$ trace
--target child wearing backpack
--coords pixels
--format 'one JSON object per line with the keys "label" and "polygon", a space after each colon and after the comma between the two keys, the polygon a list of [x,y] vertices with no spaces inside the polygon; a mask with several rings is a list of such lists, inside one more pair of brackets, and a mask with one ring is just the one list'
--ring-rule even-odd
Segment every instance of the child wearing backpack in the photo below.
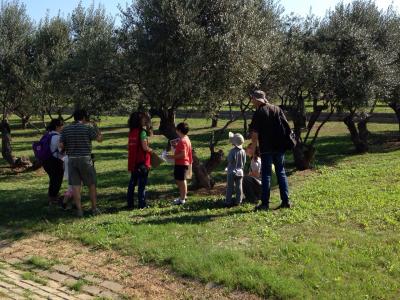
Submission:
{"label": "child wearing backpack", "polygon": [[60,203],[59,198],[59,192],[62,184],[64,173],[64,167],[63,156],[59,149],[60,134],[62,130],[64,125],[62,120],[58,119],[53,119],[47,127],[47,131],[40,141],[40,142],[34,144],[34,150],[36,158],[41,161],[44,169],[49,177],[48,200],[50,204]]}
{"label": "child wearing backpack", "polygon": [[[244,139],[242,135],[238,133],[234,134],[231,132],[229,132],[229,139],[234,147],[230,151],[227,158],[228,162],[227,173],[227,185],[225,205],[230,206],[236,206],[241,204],[244,196],[243,190],[243,186],[244,168],[246,161],[246,153],[242,146],[244,142]],[[236,193],[236,197],[234,201],[232,200],[232,196],[234,189]]]}

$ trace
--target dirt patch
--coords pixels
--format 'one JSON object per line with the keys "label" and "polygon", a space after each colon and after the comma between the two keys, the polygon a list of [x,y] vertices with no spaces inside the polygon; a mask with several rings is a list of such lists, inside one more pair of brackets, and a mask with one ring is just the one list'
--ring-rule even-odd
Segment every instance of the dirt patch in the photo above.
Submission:
{"label": "dirt patch", "polygon": [[193,191],[194,194],[200,196],[221,195],[225,195],[226,191],[226,183],[216,183],[212,189],[208,189],[204,188]]}
{"label": "dirt patch", "polygon": [[7,261],[17,258],[21,259],[31,256],[37,256],[66,265],[80,272],[93,275],[104,280],[111,280],[117,282],[123,286],[123,294],[129,297],[143,299],[259,299],[259,297],[245,292],[239,291],[230,292],[223,288],[213,283],[203,284],[194,280],[184,279],[175,275],[166,269],[143,264],[135,258],[123,256],[114,251],[108,250],[100,250],[88,247],[74,241],[67,241],[44,234],[39,234],[28,238],[13,242],[0,248],[0,259]]}

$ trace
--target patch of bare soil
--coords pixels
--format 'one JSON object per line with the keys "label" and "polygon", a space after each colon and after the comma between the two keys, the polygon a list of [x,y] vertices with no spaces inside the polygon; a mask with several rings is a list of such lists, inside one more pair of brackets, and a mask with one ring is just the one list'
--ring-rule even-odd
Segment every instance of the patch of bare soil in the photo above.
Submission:
{"label": "patch of bare soil", "polygon": [[225,195],[226,191],[226,183],[216,183],[212,189],[210,189],[202,188],[192,192],[196,194],[197,195],[201,196],[220,195]]}
{"label": "patch of bare soil", "polygon": [[142,264],[139,260],[127,256],[123,256],[112,250],[100,250],[87,247],[76,241],[68,241],[44,234],[39,234],[8,244],[0,245],[0,259],[6,261],[16,258],[20,258],[32,256],[37,256],[66,265],[82,273],[91,274],[104,280],[111,280],[118,283],[124,287],[122,293],[130,298],[141,299],[259,299],[259,297],[242,291],[236,291],[230,292],[223,288],[213,283],[203,284],[197,281],[182,278],[163,268]]}

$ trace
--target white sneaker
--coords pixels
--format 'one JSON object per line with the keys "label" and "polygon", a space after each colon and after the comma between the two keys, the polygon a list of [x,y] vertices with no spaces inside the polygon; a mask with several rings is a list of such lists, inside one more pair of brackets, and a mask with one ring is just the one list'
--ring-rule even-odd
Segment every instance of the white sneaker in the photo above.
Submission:
{"label": "white sneaker", "polygon": [[185,199],[183,200],[179,199],[181,198],[176,198],[173,203],[176,205],[180,205],[185,204],[186,200]]}

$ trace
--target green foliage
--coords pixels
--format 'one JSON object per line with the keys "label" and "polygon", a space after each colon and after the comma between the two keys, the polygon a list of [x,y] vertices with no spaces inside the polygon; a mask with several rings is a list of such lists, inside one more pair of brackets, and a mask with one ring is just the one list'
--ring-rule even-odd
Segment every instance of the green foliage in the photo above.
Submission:
{"label": "green foliage", "polygon": [[103,7],[94,8],[94,4],[86,9],[80,4],[79,4],[72,13],[69,22],[72,47],[69,52],[68,58],[65,62],[62,70],[66,76],[68,83],[65,87],[68,91],[64,92],[71,97],[73,102],[76,107],[83,107],[89,110],[90,113],[97,115],[114,107],[118,101],[125,95],[122,88],[121,67],[115,31],[114,21],[111,17],[107,15]]}
{"label": "green foliage", "polygon": [[28,15],[27,15],[25,6],[17,1],[3,2],[2,0],[0,10],[0,99],[2,106],[3,120],[10,113],[20,111],[25,107],[30,106],[26,103],[32,92],[32,71],[30,57],[30,42],[32,39],[33,29],[33,25]]}
{"label": "green foliage", "polygon": [[267,54],[268,34],[277,18],[273,4],[267,6],[261,1],[194,1],[172,0],[165,1],[143,0],[134,3],[124,11],[120,38],[126,60],[132,71],[131,78],[146,98],[146,103],[163,118],[166,111],[173,110],[185,105],[198,105],[210,113],[222,105],[222,101],[244,96],[250,86],[256,84],[263,63]]}
{"label": "green foliage", "polygon": [[47,17],[39,23],[38,27],[35,33],[35,38],[33,43],[34,55],[36,71],[35,75],[36,83],[36,91],[32,105],[38,112],[51,114],[54,113],[61,115],[64,109],[71,105],[71,96],[65,93],[65,86],[68,82],[63,76],[63,67],[70,53],[72,44],[69,25],[67,21],[59,16],[50,19]]}
{"label": "green foliage", "polygon": [[388,33],[384,25],[385,20],[385,16],[372,1],[360,1],[356,0],[348,4],[340,3],[327,16],[323,21],[317,34],[319,39],[321,53],[329,55],[331,59],[331,63],[328,67],[329,78],[328,82],[334,94],[340,101],[340,108],[348,111],[353,115],[363,109],[371,107],[375,103],[380,84],[383,78],[387,75],[385,66],[387,63],[385,49],[388,44]]}

